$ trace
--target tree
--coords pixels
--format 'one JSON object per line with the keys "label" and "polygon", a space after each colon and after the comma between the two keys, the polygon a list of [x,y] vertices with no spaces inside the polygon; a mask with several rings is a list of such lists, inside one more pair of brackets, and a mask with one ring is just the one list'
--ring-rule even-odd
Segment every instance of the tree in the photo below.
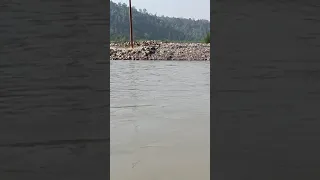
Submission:
{"label": "tree", "polygon": [[[158,40],[162,40],[166,39],[172,41],[201,41],[210,29],[210,22],[206,20],[198,20],[182,18],[167,17],[163,16],[158,16],[148,13],[146,9],[139,10],[135,8],[132,9],[133,21],[133,31],[135,40],[142,39]],[[129,15],[128,6],[122,2],[117,4],[111,1],[110,2],[110,34],[111,40],[115,40],[115,39],[120,37],[129,39]]]}
{"label": "tree", "polygon": [[210,32],[208,32],[203,40],[205,44],[206,43],[210,43]]}

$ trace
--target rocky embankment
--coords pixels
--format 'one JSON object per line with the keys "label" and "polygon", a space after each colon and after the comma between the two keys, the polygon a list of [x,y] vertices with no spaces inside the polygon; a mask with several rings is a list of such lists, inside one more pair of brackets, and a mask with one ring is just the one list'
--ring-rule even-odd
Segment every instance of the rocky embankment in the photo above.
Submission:
{"label": "rocky embankment", "polygon": [[110,60],[197,60],[201,61],[210,60],[210,44],[198,43],[171,43],[152,41],[144,41],[142,42],[138,42],[134,43],[134,48],[132,49],[129,43],[110,43]]}

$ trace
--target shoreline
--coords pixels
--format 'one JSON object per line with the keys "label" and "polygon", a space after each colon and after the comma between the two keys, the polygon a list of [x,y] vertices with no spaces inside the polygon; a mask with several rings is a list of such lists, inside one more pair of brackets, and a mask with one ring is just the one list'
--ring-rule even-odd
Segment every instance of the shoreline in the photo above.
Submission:
{"label": "shoreline", "polygon": [[180,43],[172,42],[150,41],[144,41],[140,42],[135,42],[132,50],[129,42],[121,43],[110,43],[110,60],[177,60],[198,61],[210,61],[210,43],[207,44],[203,43]]}

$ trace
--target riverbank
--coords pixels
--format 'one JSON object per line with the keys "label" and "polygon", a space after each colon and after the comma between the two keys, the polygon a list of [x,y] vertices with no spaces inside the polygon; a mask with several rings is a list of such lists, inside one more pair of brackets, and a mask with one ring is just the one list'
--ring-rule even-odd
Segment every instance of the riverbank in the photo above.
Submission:
{"label": "riverbank", "polygon": [[210,44],[200,43],[172,43],[168,42],[148,41],[144,41],[140,42],[135,42],[133,50],[128,42],[124,43],[110,43],[110,60],[189,60],[193,60],[203,61],[210,60]]}

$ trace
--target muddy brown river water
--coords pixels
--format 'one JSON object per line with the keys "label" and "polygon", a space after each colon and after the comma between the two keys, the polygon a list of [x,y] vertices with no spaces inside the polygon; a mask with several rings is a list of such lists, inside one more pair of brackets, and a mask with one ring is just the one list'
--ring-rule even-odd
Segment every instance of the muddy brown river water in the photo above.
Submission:
{"label": "muddy brown river water", "polygon": [[110,125],[111,135],[111,180],[124,179],[136,180],[147,179],[177,179],[190,180],[199,179],[204,180],[210,178],[210,139],[209,135],[210,115],[210,64],[206,62],[142,61],[111,61],[111,81],[110,85],[111,91],[111,121]]}

